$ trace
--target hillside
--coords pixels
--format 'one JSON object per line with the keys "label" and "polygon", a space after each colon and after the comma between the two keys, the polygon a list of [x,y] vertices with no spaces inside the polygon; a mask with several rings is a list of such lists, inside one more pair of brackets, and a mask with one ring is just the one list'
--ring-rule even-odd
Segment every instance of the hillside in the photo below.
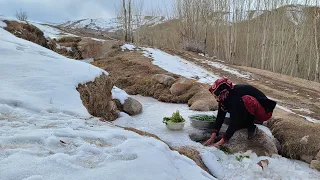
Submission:
{"label": "hillside", "polygon": [[[58,27],[63,28],[72,29],[85,30],[93,32],[115,32],[121,30],[121,22],[122,20],[118,18],[114,18],[108,19],[99,18],[97,19],[85,19],[73,21],[69,21],[58,25]],[[164,17],[150,16],[137,16],[133,18],[133,29],[136,29],[137,27],[144,26],[151,26],[162,23],[165,19]]]}

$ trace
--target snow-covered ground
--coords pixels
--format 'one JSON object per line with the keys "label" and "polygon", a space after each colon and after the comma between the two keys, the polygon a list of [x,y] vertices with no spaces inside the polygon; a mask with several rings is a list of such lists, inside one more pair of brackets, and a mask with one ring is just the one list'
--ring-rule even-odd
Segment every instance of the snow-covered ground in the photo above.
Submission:
{"label": "snow-covered ground", "polygon": [[199,82],[204,83],[210,84],[219,78],[219,77],[212,73],[178,56],[174,56],[170,54],[164,52],[158,49],[148,48],[142,48],[143,52],[145,56],[153,59],[152,63],[169,72],[177,74],[188,78],[195,79]]}
{"label": "snow-covered ground", "polygon": [[195,60],[200,61],[202,63],[207,64],[215,68],[220,69],[231,74],[233,74],[237,76],[238,77],[243,78],[250,79],[250,77],[249,73],[240,73],[239,70],[237,70],[235,69],[222,64],[222,63],[217,62],[213,62],[205,59],[199,59],[195,58]]}
{"label": "snow-covered ground", "polygon": [[91,118],[81,100],[76,88],[79,83],[85,83],[93,80],[98,76],[106,72],[87,63],[66,58],[40,46],[16,37],[0,27],[0,79],[1,83],[0,90],[0,180],[47,180],[66,179],[70,180],[101,179],[169,179],[215,179],[189,159],[175,151],[171,151],[167,145],[160,141],[118,128],[99,121],[97,118]]}
{"label": "snow-covered ground", "polygon": [[31,22],[31,24],[35,26],[41,30],[44,34],[45,37],[48,38],[52,39],[56,38],[57,39],[68,36],[76,37],[77,36],[69,33],[66,33],[56,28],[50,27],[52,26],[44,25],[43,25],[39,23]]}
{"label": "snow-covered ground", "polygon": [[[115,121],[114,123],[122,126],[131,127],[151,133],[155,134],[171,145],[177,147],[186,146],[190,146],[194,147],[200,151],[204,162],[213,174],[220,179],[230,180],[231,179],[241,179],[245,180],[250,179],[271,179],[278,180],[305,179],[314,180],[319,179],[320,175],[318,171],[310,169],[308,164],[298,161],[287,159],[277,155],[270,157],[257,157],[256,154],[249,152],[242,154],[227,155],[213,147],[206,147],[189,139],[189,134],[199,131],[191,127],[188,116],[199,112],[189,110],[188,106],[184,104],[173,104],[160,102],[152,98],[137,96],[132,96],[143,104],[143,113],[139,115],[132,117],[122,113],[122,117]],[[162,123],[162,118],[170,116],[178,109],[182,115],[186,120],[185,128],[181,131],[171,131],[166,128],[165,124]],[[266,158],[269,162],[269,166],[264,167],[264,170],[256,164],[261,160],[265,160]],[[241,161],[235,159],[241,155],[249,155],[251,158],[246,158]],[[267,128],[262,129],[270,135],[271,133]],[[203,114],[216,114],[216,112],[207,112]]]}

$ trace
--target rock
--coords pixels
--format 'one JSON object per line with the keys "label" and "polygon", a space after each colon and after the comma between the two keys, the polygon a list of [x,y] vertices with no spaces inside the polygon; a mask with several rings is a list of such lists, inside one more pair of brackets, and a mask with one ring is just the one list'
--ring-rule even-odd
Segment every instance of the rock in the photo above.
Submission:
{"label": "rock", "polygon": [[193,103],[189,109],[191,110],[198,111],[210,111],[210,107],[209,107],[208,103],[207,103],[203,101],[195,101],[197,102]]}
{"label": "rock", "polygon": [[111,80],[109,76],[104,75],[100,75],[102,76],[96,78],[93,82],[89,82],[85,84],[79,84],[77,89],[80,94],[80,96],[84,106],[85,106],[90,114],[97,117],[101,117],[108,121],[110,121],[114,120],[118,118],[118,110],[115,102],[112,101],[112,96],[111,92],[113,85]]}
{"label": "rock", "polygon": [[212,133],[204,131],[204,132],[193,133],[189,135],[190,139],[196,142],[203,142],[209,139],[212,134]]}
{"label": "rock", "polygon": [[[251,151],[255,153],[259,156],[269,156],[274,154],[278,154],[278,152],[274,138],[273,138],[269,136],[261,130],[258,130],[257,136],[252,139],[253,140],[248,140],[247,137],[247,131],[248,130],[244,129],[242,130],[238,130],[233,136],[230,140],[230,141],[222,145],[227,151],[231,153],[246,152],[250,150]],[[212,132],[208,131],[201,131],[203,132],[199,132],[191,134],[189,136],[191,140],[202,143],[209,139],[211,135]],[[219,141],[226,130],[228,128],[227,127],[224,123],[223,125],[220,132],[220,136],[215,139],[215,142]]]}
{"label": "rock", "polygon": [[213,111],[217,110],[218,106],[218,104],[214,97],[213,97],[209,91],[202,91],[197,93],[188,101],[188,105],[189,105],[191,110],[200,111]]}
{"label": "rock", "polygon": [[236,132],[233,136],[228,143],[224,144],[224,145],[231,153],[244,152],[250,150],[255,153],[259,156],[269,156],[274,154],[278,154],[278,150],[275,142],[274,139],[261,130],[259,130],[254,138],[250,140],[247,139],[248,133],[247,134],[247,129],[237,130]]}
{"label": "rock", "polygon": [[180,78],[177,82],[172,85],[170,89],[171,94],[178,96],[183,94],[187,92],[192,86],[194,84],[194,80],[192,80],[184,78]]}
{"label": "rock", "polygon": [[310,166],[311,168],[316,169],[320,171],[320,161],[316,160],[312,160]]}
{"label": "rock", "polygon": [[320,151],[319,151],[316,156],[316,160],[320,161]]}
{"label": "rock", "polygon": [[136,115],[142,112],[142,106],[140,102],[130,97],[127,98],[129,99],[126,99],[123,105],[123,111],[130,115]]}
{"label": "rock", "polygon": [[170,76],[163,74],[155,74],[153,77],[153,79],[160,83],[165,85],[171,87],[172,85],[176,80],[176,79]]}

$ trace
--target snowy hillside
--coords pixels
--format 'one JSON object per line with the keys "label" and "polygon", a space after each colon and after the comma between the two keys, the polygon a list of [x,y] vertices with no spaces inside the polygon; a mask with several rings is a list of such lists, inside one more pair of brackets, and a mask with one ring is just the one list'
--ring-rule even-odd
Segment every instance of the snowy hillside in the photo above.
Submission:
{"label": "snowy hillside", "polygon": [[[65,23],[58,25],[61,27],[75,29],[89,29],[103,31],[113,32],[119,30],[121,26],[121,20],[119,21],[120,20],[116,18],[108,19],[99,18],[97,19],[85,19],[74,21],[69,21]],[[150,26],[158,24],[163,22],[166,19],[163,17],[143,16],[139,17],[134,17],[133,20],[133,28],[135,29],[139,26]]]}
{"label": "snowy hillside", "polygon": [[[87,63],[81,62],[66,58],[40,46],[16,37],[0,27],[0,79],[1,83],[0,90],[0,180],[50,180],[63,179],[74,180],[97,179],[190,179],[215,179],[191,161],[191,160],[170,149],[166,144],[153,138],[143,137],[135,133],[111,126],[106,123],[101,122],[96,118],[91,118],[84,106],[76,89],[78,84],[88,82],[106,72]],[[0,19],[0,26],[5,25]]]}

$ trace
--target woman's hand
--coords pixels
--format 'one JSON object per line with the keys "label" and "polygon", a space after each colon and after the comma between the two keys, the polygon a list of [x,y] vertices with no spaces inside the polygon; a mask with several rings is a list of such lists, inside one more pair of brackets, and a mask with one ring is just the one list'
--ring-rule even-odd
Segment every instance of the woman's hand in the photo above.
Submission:
{"label": "woman's hand", "polygon": [[207,140],[203,145],[208,146],[212,145],[214,141],[215,140],[211,138]]}
{"label": "woman's hand", "polygon": [[203,145],[208,146],[212,145],[213,144],[215,139],[216,133],[213,133],[211,136]]}
{"label": "woman's hand", "polygon": [[224,139],[222,138],[221,140],[213,145],[214,146],[219,149],[220,149],[220,146],[225,143]]}

